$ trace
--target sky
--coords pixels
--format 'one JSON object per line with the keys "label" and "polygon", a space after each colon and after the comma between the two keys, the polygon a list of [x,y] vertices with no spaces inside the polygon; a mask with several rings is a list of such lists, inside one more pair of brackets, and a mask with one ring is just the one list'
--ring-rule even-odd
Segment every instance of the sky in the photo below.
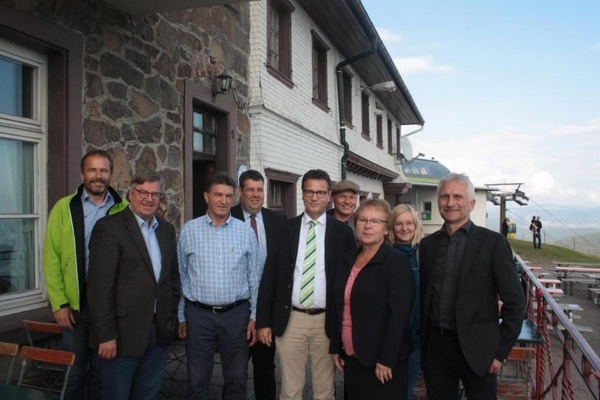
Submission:
{"label": "sky", "polygon": [[[521,189],[530,199],[528,207],[520,207],[513,202],[507,202],[508,215],[527,222],[531,215],[540,215],[550,225],[565,225],[571,228],[587,227],[600,232],[600,53],[600,2],[593,0],[566,1],[562,0],[450,1],[361,0],[425,120],[424,130],[410,137],[414,154],[424,153],[426,158],[434,158],[454,172],[466,173],[477,187],[492,183],[523,183]],[[499,214],[498,208],[488,201],[488,214]],[[407,133],[413,129],[405,126],[402,132]]]}

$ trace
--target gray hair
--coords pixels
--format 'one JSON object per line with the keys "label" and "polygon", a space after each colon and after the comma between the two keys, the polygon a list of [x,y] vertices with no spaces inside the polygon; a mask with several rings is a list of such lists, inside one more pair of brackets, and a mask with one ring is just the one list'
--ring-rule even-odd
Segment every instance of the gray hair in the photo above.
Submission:
{"label": "gray hair", "polygon": [[451,173],[446,176],[440,180],[436,192],[436,197],[439,197],[440,191],[443,186],[447,183],[452,182],[457,182],[465,184],[467,188],[467,193],[471,201],[475,199],[475,191],[474,186],[470,179],[466,174],[462,173]]}

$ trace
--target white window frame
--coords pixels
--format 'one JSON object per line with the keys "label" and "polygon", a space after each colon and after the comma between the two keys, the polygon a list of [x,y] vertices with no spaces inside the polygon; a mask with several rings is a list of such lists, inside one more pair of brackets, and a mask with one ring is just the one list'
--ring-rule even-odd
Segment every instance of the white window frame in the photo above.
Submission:
{"label": "white window frame", "polygon": [[0,55],[28,65],[34,69],[32,86],[33,90],[33,97],[32,118],[26,118],[0,113],[0,137],[32,143],[34,147],[34,180],[33,184],[34,196],[33,214],[0,214],[0,219],[34,219],[34,271],[35,281],[34,288],[18,292],[0,295],[0,316],[3,316],[47,306],[47,299],[42,270],[42,253],[43,239],[46,226],[47,206],[47,138],[48,134],[47,114],[48,92],[47,79],[48,62],[46,56],[10,42],[0,39]]}

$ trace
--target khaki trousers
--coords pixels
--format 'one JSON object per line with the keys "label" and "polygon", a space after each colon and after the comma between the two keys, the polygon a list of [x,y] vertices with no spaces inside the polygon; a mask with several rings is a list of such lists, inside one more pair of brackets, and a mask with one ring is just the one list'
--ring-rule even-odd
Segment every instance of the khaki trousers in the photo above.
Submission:
{"label": "khaki trousers", "polygon": [[292,310],[286,331],[282,337],[276,337],[276,350],[279,358],[281,370],[281,400],[301,400],[305,382],[306,364],[309,357],[311,362],[313,396],[313,400],[330,400],[334,398],[334,381],[335,369],[332,358],[329,352],[329,340],[325,333],[325,313],[317,315],[310,315]]}

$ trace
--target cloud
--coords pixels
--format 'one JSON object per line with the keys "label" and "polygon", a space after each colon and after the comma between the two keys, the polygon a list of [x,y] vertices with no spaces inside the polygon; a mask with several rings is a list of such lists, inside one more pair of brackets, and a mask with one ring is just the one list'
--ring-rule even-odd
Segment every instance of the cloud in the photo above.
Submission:
{"label": "cloud", "polygon": [[[600,194],[597,189],[600,185],[600,176],[594,172],[600,170],[600,159],[596,156],[597,150],[600,146],[600,135],[587,133],[599,120],[593,120],[588,123],[580,125],[562,125],[563,131],[585,131],[582,137],[575,140],[558,139],[549,135],[548,130],[530,127],[522,128],[504,128],[493,131],[461,136],[432,134],[425,131],[413,140],[413,152],[424,152],[428,158],[433,157],[451,170],[468,174],[476,186],[493,183],[510,183],[517,182],[525,184],[520,188],[535,202],[541,204],[554,204],[575,206],[582,205],[600,205]],[[555,129],[558,135],[561,130],[557,125]]]}
{"label": "cloud", "polygon": [[379,35],[382,40],[386,45],[389,44],[401,42],[403,40],[402,36],[396,33],[391,30],[383,28],[377,28],[377,31]]}
{"label": "cloud", "polygon": [[600,44],[595,44],[597,45],[593,45],[590,49],[592,51],[600,51]]}
{"label": "cloud", "polygon": [[578,124],[560,125],[556,124],[533,127],[538,130],[544,130],[555,137],[563,137],[577,135],[600,135],[600,118],[590,120],[588,123],[582,124]]}
{"label": "cloud", "polygon": [[436,64],[432,57],[422,56],[424,57],[395,57],[393,60],[396,66],[401,74],[408,74],[424,72],[445,73],[447,74],[456,72],[452,66],[446,65]]}

